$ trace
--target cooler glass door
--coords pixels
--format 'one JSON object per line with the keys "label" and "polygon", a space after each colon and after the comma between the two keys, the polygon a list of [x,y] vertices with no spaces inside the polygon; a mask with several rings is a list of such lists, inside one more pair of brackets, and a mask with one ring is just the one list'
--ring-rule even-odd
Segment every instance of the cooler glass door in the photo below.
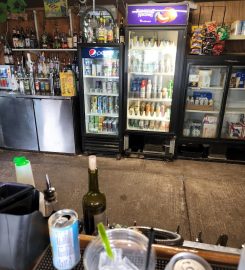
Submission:
{"label": "cooler glass door", "polygon": [[171,112],[173,86],[175,71],[176,54],[177,50],[178,31],[174,30],[153,30],[137,30],[129,31],[128,67],[128,78],[127,87],[128,91],[127,108],[127,130],[137,130],[149,132],[169,132],[169,128]]}
{"label": "cooler glass door", "polygon": [[83,48],[82,53],[83,74],[85,111],[85,124],[86,134],[118,135],[119,107],[119,47],[95,47],[93,48]]}
{"label": "cooler glass door", "polygon": [[188,77],[188,82],[186,95],[185,112],[183,131],[183,137],[189,137],[216,138],[218,134],[218,125],[220,117],[220,112],[224,91],[225,84],[228,71],[228,66],[208,66],[190,65]]}
{"label": "cooler glass door", "polygon": [[245,113],[245,67],[238,66],[240,67],[232,67],[231,77],[230,79],[226,105],[221,133],[221,137],[226,139],[230,139],[245,140],[245,121],[244,117]]}
{"label": "cooler glass door", "polygon": [[10,90],[11,88],[11,70],[10,66],[6,65],[0,65],[0,90]]}

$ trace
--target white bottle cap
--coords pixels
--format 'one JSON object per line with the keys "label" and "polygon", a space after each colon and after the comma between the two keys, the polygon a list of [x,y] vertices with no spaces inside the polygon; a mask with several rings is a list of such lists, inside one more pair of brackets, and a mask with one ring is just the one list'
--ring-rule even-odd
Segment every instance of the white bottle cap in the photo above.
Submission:
{"label": "white bottle cap", "polygon": [[95,171],[97,167],[96,164],[96,156],[95,155],[91,155],[90,157],[89,155],[89,169],[93,171]]}

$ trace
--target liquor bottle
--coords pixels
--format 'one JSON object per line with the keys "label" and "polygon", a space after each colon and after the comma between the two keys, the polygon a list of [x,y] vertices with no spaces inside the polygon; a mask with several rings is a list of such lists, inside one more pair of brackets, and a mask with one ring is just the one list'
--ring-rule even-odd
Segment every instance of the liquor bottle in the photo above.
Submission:
{"label": "liquor bottle", "polygon": [[73,47],[76,48],[77,48],[78,38],[78,37],[76,30],[73,34]]}
{"label": "liquor bottle", "polygon": [[69,48],[73,48],[73,37],[71,35],[71,30],[69,30],[69,33],[67,37],[67,47]]}
{"label": "liquor bottle", "polygon": [[107,32],[107,41],[108,43],[112,43],[114,41],[113,36],[113,28],[112,21],[110,18],[109,20]]}
{"label": "liquor bottle", "polygon": [[151,98],[151,94],[152,88],[151,80],[148,80],[147,86],[146,89],[146,98],[149,98],[147,99]]}
{"label": "liquor bottle", "polygon": [[19,46],[20,48],[24,48],[25,46],[25,35],[23,27],[21,27],[19,39]]}
{"label": "liquor bottle", "polygon": [[26,28],[25,44],[25,48],[30,48],[30,33],[28,28]]}
{"label": "liquor bottle", "polygon": [[9,50],[7,46],[8,45],[4,45],[4,61],[5,65],[6,65],[10,64],[9,57]]}
{"label": "liquor bottle", "polygon": [[42,33],[41,38],[42,48],[48,48],[48,35],[44,29],[43,35]]}
{"label": "liquor bottle", "polygon": [[18,40],[16,30],[17,29],[13,28],[12,33],[12,42],[13,48],[17,48],[18,46]]}
{"label": "liquor bottle", "polygon": [[107,19],[103,18],[103,22],[104,32],[104,43],[107,43],[107,31],[106,24],[106,20]]}
{"label": "liquor bottle", "polygon": [[56,96],[60,96],[61,94],[60,82],[59,73],[56,71],[54,74],[54,95]]}
{"label": "liquor bottle", "polygon": [[91,23],[91,19],[89,15],[87,22],[88,20],[87,35],[87,43],[92,43],[94,39],[93,32],[92,24]]}
{"label": "liquor bottle", "polygon": [[94,43],[96,43],[96,34],[98,26],[98,22],[96,16],[92,15],[91,18],[91,20],[90,24],[93,32],[92,41]]}
{"label": "liquor bottle", "polygon": [[99,22],[99,27],[97,33],[97,42],[100,43],[104,43],[105,39],[105,33],[104,20],[102,16],[102,12],[100,15]]}
{"label": "liquor bottle", "polygon": [[81,30],[79,33],[79,38],[78,36],[79,43],[83,43],[84,39],[83,33]]}
{"label": "liquor bottle", "polygon": [[67,40],[67,36],[66,33],[63,32],[61,35],[61,48],[64,49],[68,48]]}
{"label": "liquor bottle", "polygon": [[16,31],[16,48],[20,48],[20,32],[18,28]]}
{"label": "liquor bottle", "polygon": [[37,39],[34,31],[31,27],[30,32],[30,48],[36,48],[37,46]]}
{"label": "liquor bottle", "polygon": [[57,26],[54,33],[54,37],[53,48],[58,49],[59,49],[61,45],[60,42],[59,34]]}
{"label": "liquor bottle", "polygon": [[98,170],[96,164],[96,156],[89,156],[89,167],[88,171],[89,179],[89,189],[87,193],[83,196],[82,206],[83,210],[84,222],[84,227],[85,233],[91,235],[95,233],[96,231],[96,227],[99,222],[103,222],[105,224],[106,220],[106,216],[105,212],[106,208],[106,198],[104,194],[99,191],[98,178]]}
{"label": "liquor bottle", "polygon": [[114,34],[114,41],[115,43],[119,43],[119,28],[117,23],[115,23],[113,31],[114,32],[113,36]]}
{"label": "liquor bottle", "polygon": [[125,32],[124,25],[124,21],[123,16],[120,21],[119,34],[119,42],[121,43],[125,43]]}

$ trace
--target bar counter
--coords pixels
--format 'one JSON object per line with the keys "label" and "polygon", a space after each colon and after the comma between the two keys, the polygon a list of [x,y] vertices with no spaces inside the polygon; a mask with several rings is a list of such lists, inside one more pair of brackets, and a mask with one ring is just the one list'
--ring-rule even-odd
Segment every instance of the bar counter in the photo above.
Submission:
{"label": "bar counter", "polygon": [[[176,247],[160,245],[155,245],[154,243],[153,247],[155,250],[157,259],[156,270],[163,270],[171,257],[178,253],[183,252],[190,252],[200,256],[209,262],[214,270],[236,270],[239,263],[240,256],[238,254],[234,254],[223,252],[211,251],[192,248],[181,247]],[[39,259],[35,266],[32,270],[51,270],[55,269],[52,264],[52,260],[51,249],[49,246],[48,248]],[[84,250],[88,244],[95,237],[86,235],[80,235],[80,245],[81,253],[82,255]],[[73,269],[76,270],[83,269],[82,258],[79,264]]]}

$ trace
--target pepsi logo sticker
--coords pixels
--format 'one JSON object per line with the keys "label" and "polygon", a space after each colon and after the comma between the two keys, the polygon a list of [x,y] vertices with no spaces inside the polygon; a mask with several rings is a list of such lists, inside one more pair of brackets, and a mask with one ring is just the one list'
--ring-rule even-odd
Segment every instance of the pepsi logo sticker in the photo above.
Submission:
{"label": "pepsi logo sticker", "polygon": [[94,49],[90,49],[89,52],[89,56],[94,57],[92,56],[96,56],[96,50]]}

